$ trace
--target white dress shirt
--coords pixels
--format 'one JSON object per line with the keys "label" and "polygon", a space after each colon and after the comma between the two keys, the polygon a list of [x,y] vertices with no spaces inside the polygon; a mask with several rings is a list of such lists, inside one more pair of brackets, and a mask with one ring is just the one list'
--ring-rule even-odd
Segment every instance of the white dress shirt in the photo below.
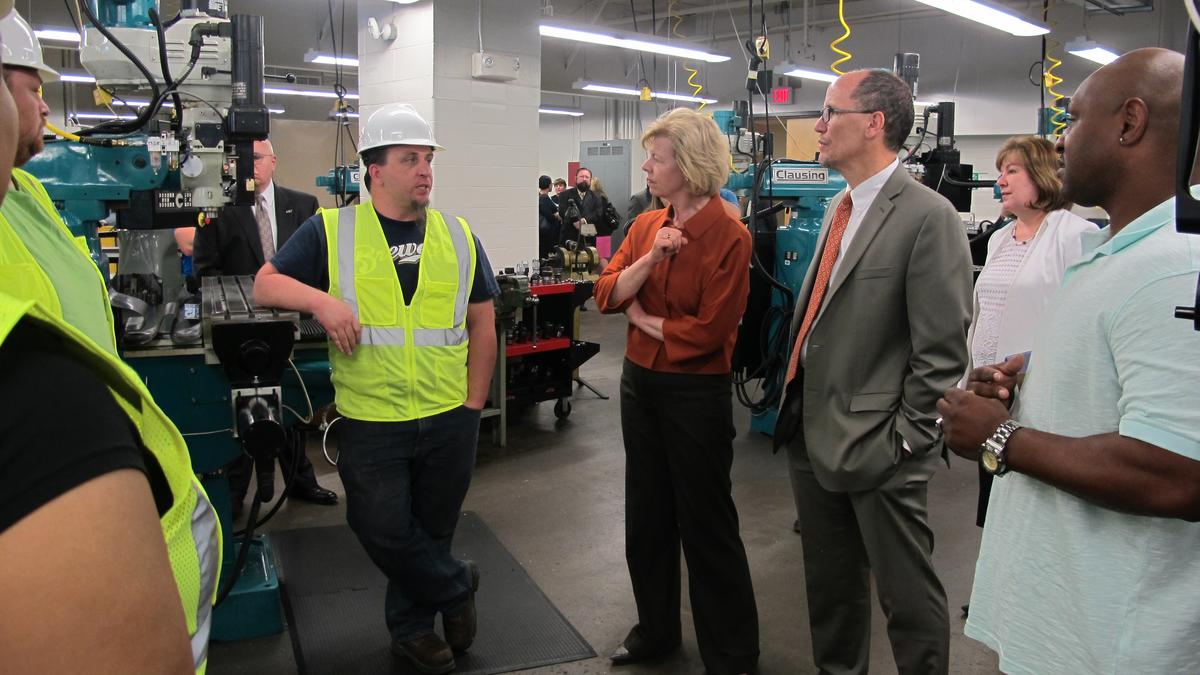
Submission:
{"label": "white dress shirt", "polygon": [[[273,181],[270,181],[264,189],[261,195],[265,202],[268,216],[271,226],[272,238],[275,245],[274,248],[278,251],[279,246],[278,227],[276,218],[275,201],[275,195]],[[256,195],[254,208],[257,209],[258,205],[259,196]],[[254,214],[257,219],[257,212]]]}

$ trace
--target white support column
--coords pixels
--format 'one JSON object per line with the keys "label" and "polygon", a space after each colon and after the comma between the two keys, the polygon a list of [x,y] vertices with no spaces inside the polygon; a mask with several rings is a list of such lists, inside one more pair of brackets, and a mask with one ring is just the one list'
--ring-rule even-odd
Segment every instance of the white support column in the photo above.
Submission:
{"label": "white support column", "polygon": [[[448,150],[439,152],[435,161],[433,207],[465,217],[483,244],[495,269],[536,257],[537,244],[538,108],[540,100],[540,39],[537,28],[541,8],[536,0],[422,0],[409,6],[375,0],[364,0],[359,7],[359,82],[361,125],[374,110],[387,103],[410,103],[433,125],[437,139]],[[479,49],[481,31],[484,52],[520,59],[517,79],[503,83],[472,78],[472,57]],[[398,36],[388,43],[371,37],[366,25],[369,18],[394,25]]]}

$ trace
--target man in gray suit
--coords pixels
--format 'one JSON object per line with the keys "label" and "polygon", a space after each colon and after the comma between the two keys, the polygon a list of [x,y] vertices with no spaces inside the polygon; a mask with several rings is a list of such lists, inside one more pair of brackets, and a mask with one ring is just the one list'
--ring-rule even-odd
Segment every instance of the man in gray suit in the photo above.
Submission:
{"label": "man in gray suit", "polygon": [[775,438],[776,448],[786,445],[802,543],[814,659],[822,673],[866,673],[869,665],[870,576],[873,572],[899,673],[944,673],[948,672],[949,624],[945,592],[932,566],[933,535],[927,524],[926,486],[945,450],[935,423],[937,398],[963,376],[967,363],[967,331],[971,313],[971,261],[966,236],[957,213],[947,200],[910,178],[896,157],[914,119],[911,92],[903,82],[884,70],[848,72],[829,87],[818,123],[820,162],[845,176],[849,190],[833,200],[825,217],[815,260],[799,293],[792,325],[794,344]]}

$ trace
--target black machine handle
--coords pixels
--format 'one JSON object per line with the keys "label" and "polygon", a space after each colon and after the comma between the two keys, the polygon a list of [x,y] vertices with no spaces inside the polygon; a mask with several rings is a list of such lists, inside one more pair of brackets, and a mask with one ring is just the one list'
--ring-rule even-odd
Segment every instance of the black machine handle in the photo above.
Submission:
{"label": "black machine handle", "polygon": [[[1200,235],[1200,201],[1192,197],[1190,190],[1191,173],[1195,163],[1200,132],[1200,80],[1197,61],[1200,57],[1200,36],[1195,25],[1189,25],[1183,89],[1181,99],[1181,140],[1178,157],[1176,183],[1176,216],[1177,230],[1182,233]],[[1193,307],[1176,307],[1175,317],[1192,321],[1195,330],[1200,331],[1200,280],[1198,280],[1196,297]]]}

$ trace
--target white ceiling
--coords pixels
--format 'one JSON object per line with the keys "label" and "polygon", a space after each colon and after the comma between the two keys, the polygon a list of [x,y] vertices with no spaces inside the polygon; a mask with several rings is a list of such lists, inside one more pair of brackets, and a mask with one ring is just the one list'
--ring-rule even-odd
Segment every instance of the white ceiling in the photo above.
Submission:
{"label": "white ceiling", "polygon": [[[634,30],[666,36],[669,32],[733,56],[733,62],[710,68],[701,76],[709,93],[724,101],[744,95],[745,65],[736,34],[744,41],[752,25],[756,33],[764,18],[772,44],[771,63],[808,60],[816,67],[825,68],[832,58],[827,42],[842,32],[836,17],[838,0],[559,0],[529,0],[542,3],[544,13],[555,18]],[[923,82],[928,69],[931,82],[960,77],[962,64],[942,53],[938,31],[953,30],[956,53],[964,31],[984,35],[980,42],[1009,38],[910,0],[845,0],[845,17],[860,38],[849,42],[862,57],[855,65],[888,65],[895,51],[921,51]],[[230,0],[231,12],[265,16],[266,62],[270,73],[294,72],[310,87],[333,88],[334,68],[304,63],[304,54],[309,48],[331,53],[335,37],[342,53],[357,51],[357,2],[353,0]],[[583,46],[556,40],[542,41],[542,90],[571,92],[577,79],[606,79],[633,86],[643,76],[659,88],[670,88],[677,64],[663,57],[639,56],[610,48]],[[1086,33],[1116,41],[1119,50],[1156,44],[1171,46],[1183,42],[1164,17],[1163,0],[1156,14],[1131,14],[1124,16],[1085,14],[1083,7],[1094,0],[1059,0],[1052,14],[1056,32],[1063,40]],[[17,0],[16,7],[37,27],[70,25],[63,0]],[[323,119],[328,113],[329,101],[277,97],[268,102],[287,109],[286,118]],[[93,110],[86,85],[74,85],[67,89],[47,91],[49,104],[80,110]],[[49,61],[68,70],[80,70],[74,52],[47,42]],[[1030,18],[1039,17],[1042,0],[1006,0],[1001,3]],[[1006,64],[989,65],[986,54],[971,49],[967,54],[982,74]],[[1067,62],[1063,71],[1080,79],[1095,66]],[[162,0],[162,14],[168,18],[178,12],[179,0]],[[351,68],[343,71],[343,81],[351,91],[357,87],[356,71]],[[475,4],[476,0],[427,0]],[[945,28],[928,28],[931,20],[940,21]],[[1102,0],[1129,4],[1148,0]],[[1025,38],[1031,47],[1036,52],[1035,38]]]}

